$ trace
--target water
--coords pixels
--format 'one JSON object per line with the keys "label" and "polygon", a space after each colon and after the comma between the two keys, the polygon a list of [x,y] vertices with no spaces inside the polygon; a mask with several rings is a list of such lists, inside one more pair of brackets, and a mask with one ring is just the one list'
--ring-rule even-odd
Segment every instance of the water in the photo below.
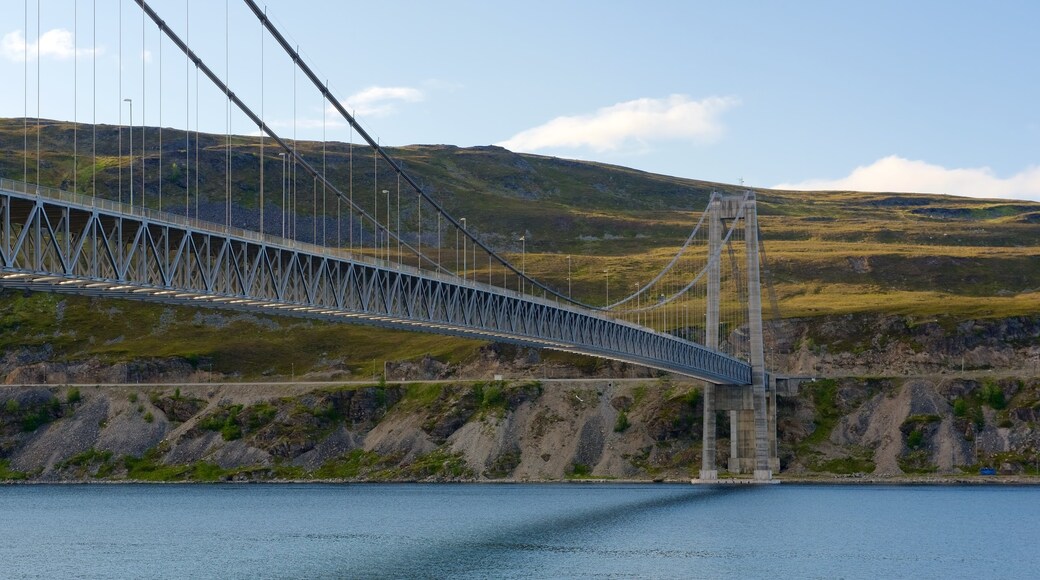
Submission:
{"label": "water", "polygon": [[0,578],[282,578],[286,577],[623,578],[1036,578],[1040,565],[1040,487],[797,486],[709,488],[678,485],[548,484],[540,485],[132,485],[0,486]]}

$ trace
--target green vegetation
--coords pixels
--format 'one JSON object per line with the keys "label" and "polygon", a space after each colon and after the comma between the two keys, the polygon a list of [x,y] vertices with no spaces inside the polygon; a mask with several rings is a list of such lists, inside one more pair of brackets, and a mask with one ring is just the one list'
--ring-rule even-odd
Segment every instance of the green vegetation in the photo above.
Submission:
{"label": "green vegetation", "polygon": [[[202,370],[231,374],[250,379],[272,374],[290,376],[290,361],[294,361],[297,375],[315,367],[330,356],[341,358],[352,373],[367,377],[387,359],[407,360],[419,353],[429,353],[440,360],[457,362],[474,355],[479,342],[425,334],[409,333],[349,325],[216,312],[210,310],[119,300],[5,290],[0,290],[0,349],[49,348],[57,359],[76,360],[95,358],[107,363],[117,363],[140,359],[180,358],[194,363]],[[63,312],[60,321],[57,314],[59,303]]]}
{"label": "green vegetation", "polygon": [[471,479],[476,476],[467,465],[461,453],[451,453],[444,449],[439,449],[419,457],[412,463],[396,470],[394,479],[415,479],[420,480],[434,478]]}
{"label": "green vegetation", "polygon": [[537,399],[542,393],[542,384],[538,381],[531,381],[523,383],[509,383],[505,381],[494,381],[485,383],[474,383],[472,387],[476,398],[479,402],[479,413],[501,416],[508,410],[515,409],[521,402]]}
{"label": "green vegetation", "polygon": [[83,478],[87,477],[102,478],[110,477],[116,469],[117,465],[113,458],[113,453],[109,451],[102,451],[92,448],[69,458],[57,465],[57,470],[70,470],[76,477]]}
{"label": "green vegetation", "polygon": [[980,395],[981,400],[990,407],[996,410],[1001,410],[1006,408],[1007,404],[1004,393],[999,385],[992,383],[986,383],[982,389]]}
{"label": "green vegetation", "polygon": [[77,388],[70,388],[66,395],[66,401],[70,406],[78,403],[82,400],[81,391]]}
{"label": "green vegetation", "polygon": [[817,462],[810,465],[814,471],[826,472],[837,474],[846,474],[869,473],[873,472],[875,468],[875,464],[869,453]]}
{"label": "green vegetation", "polygon": [[29,475],[24,472],[12,470],[10,468],[10,461],[6,459],[0,459],[0,481],[19,481],[27,479]]}
{"label": "green vegetation", "polygon": [[614,431],[620,433],[625,431],[629,428],[630,424],[627,415],[626,411],[620,411],[617,416],[614,427]]}
{"label": "green vegetation", "polygon": [[925,474],[937,472],[937,466],[931,462],[928,450],[924,449],[917,449],[901,455],[898,459],[898,464],[903,472],[909,474]]}
{"label": "green vegetation", "polygon": [[815,445],[827,440],[841,415],[840,411],[837,405],[837,381],[833,379],[819,379],[801,387],[808,392],[815,407],[814,430],[803,442],[804,445]]}
{"label": "green vegetation", "polygon": [[592,468],[584,463],[574,463],[565,475],[569,479],[586,479],[591,477]]}
{"label": "green vegetation", "polygon": [[913,450],[920,448],[923,444],[924,440],[924,433],[920,430],[914,430],[907,436],[907,447]]}
{"label": "green vegetation", "polygon": [[955,417],[966,417],[968,410],[968,405],[967,401],[962,398],[959,398],[954,401],[953,408],[953,413]]}
{"label": "green vegetation", "polygon": [[105,463],[112,459],[112,451],[100,451],[94,448],[92,448],[68,459],[59,464],[58,468],[75,467],[80,467],[87,466],[94,463]]}
{"label": "green vegetation", "polygon": [[356,479],[373,471],[377,468],[386,467],[383,458],[376,453],[356,448],[340,458],[329,460],[313,473],[314,477],[322,479]]}
{"label": "green vegetation", "polygon": [[502,453],[496,457],[494,461],[488,466],[483,475],[491,479],[498,479],[506,477],[512,474],[515,469],[521,464],[521,453],[519,448],[511,451]]}
{"label": "green vegetation", "polygon": [[220,432],[224,441],[232,441],[242,437],[242,427],[239,422],[239,415],[243,408],[243,405],[225,405],[215,412],[199,421],[198,426],[200,429]]}
{"label": "green vegetation", "polygon": [[493,408],[504,408],[506,401],[502,391],[503,387],[502,382],[495,382],[484,384],[477,384],[474,388],[478,390],[480,394],[481,404],[481,410],[487,410]]}
{"label": "green vegetation", "polygon": [[23,432],[31,432],[55,420],[65,416],[66,410],[57,398],[52,398],[47,401],[23,406],[12,400],[5,404],[5,411],[11,415],[10,421],[20,425]]}
{"label": "green vegetation", "polygon": [[273,404],[266,402],[262,402],[249,407],[244,410],[244,419],[247,429],[251,431],[256,431],[271,422],[276,416],[278,409]]}
{"label": "green vegetation", "polygon": [[128,456],[123,457],[123,463],[127,473],[126,477],[131,480],[152,481],[157,482],[182,480],[187,478],[190,468],[182,465],[166,465],[161,463],[160,450],[153,447],[139,458]]}
{"label": "green vegetation", "polygon": [[404,394],[399,404],[402,409],[411,410],[429,408],[433,405],[442,394],[445,385],[438,383],[419,383],[415,384],[410,384],[405,387]]}
{"label": "green vegetation", "polygon": [[928,435],[934,431],[934,425],[942,421],[940,416],[932,414],[920,414],[918,415],[912,415],[905,419],[901,426],[901,431],[906,437],[906,447],[912,451],[921,449],[926,444]]}
{"label": "green vegetation", "polygon": [[633,406],[637,407],[645,400],[648,388],[645,384],[640,384],[634,388],[632,393],[633,399]]}

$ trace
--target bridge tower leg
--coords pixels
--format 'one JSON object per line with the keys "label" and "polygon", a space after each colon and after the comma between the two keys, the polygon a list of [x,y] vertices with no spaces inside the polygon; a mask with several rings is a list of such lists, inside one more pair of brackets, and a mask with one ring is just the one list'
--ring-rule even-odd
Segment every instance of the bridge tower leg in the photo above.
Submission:
{"label": "bridge tower leg", "polygon": [[[703,405],[704,403],[703,418],[702,456],[700,480],[717,480],[716,453],[717,427],[716,422],[716,393],[717,385],[706,381],[704,388]],[[721,259],[717,259],[713,261],[709,259],[707,289],[707,298],[705,346],[714,350],[719,350],[720,292]],[[709,231],[708,242],[709,256],[721,256],[722,225],[720,214],[720,200],[713,196],[708,209],[708,225]]]}
{"label": "bridge tower leg", "polygon": [[[754,400],[754,440],[755,456],[754,479],[759,480],[772,480],[772,471],[770,463],[770,439],[767,406],[763,327],[761,309],[761,283],[759,265],[757,206],[755,194],[750,192],[744,216],[747,266],[748,305],[750,344],[750,360],[752,367],[752,389]],[[771,436],[775,442],[775,429]]]}
{"label": "bridge tower leg", "polygon": [[762,321],[756,198],[751,192],[743,209],[744,196],[728,196],[714,199],[709,208],[709,256],[715,257],[708,270],[706,326],[706,346],[718,350],[720,342],[720,282],[723,220],[744,219],[747,267],[748,318],[750,341],[751,385],[722,385],[706,384],[704,392],[704,425],[701,480],[717,478],[716,457],[716,412],[722,410],[730,411],[730,446],[729,471],[735,473],[751,473],[756,480],[770,480],[774,471],[779,469],[776,445],[776,394],[765,371],[763,325]]}

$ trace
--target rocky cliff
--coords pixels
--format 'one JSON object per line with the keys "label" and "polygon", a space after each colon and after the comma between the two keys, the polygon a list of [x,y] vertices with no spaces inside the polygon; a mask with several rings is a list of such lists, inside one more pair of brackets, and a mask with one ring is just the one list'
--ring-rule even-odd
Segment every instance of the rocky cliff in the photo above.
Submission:
{"label": "rocky cliff", "polygon": [[[329,479],[359,481],[557,480],[566,478],[687,479],[699,469],[702,406],[699,385],[662,379],[576,380],[453,382],[327,387],[234,384],[190,386],[3,387],[0,398],[0,479],[49,481],[118,480],[205,480]],[[807,384],[798,397],[780,399],[778,425],[782,473],[791,476],[838,475],[966,474],[990,465],[1007,474],[1035,474],[1040,451],[1040,378],[823,378]],[[719,462],[724,464],[729,446],[724,436],[719,440]],[[727,432],[726,414],[720,414],[720,435]]]}
{"label": "rocky cliff", "polygon": [[[342,328],[170,308],[131,310],[135,304],[114,302],[98,314],[92,301],[18,294],[8,297],[0,389],[0,479],[70,480],[105,479],[326,478],[360,480],[554,479],[591,477],[682,480],[699,470],[702,411],[699,384],[672,379],[639,367],[496,344],[464,345],[464,355],[428,355],[383,361],[378,375],[357,362],[360,344],[376,343],[382,353],[397,335],[342,334]],[[1013,474],[1036,473],[1040,434],[1036,427],[1040,406],[1040,316],[971,319],[870,313],[786,320],[769,328],[766,347],[771,368],[818,379],[804,384],[799,396],[780,399],[778,418],[782,472],[790,476],[870,474],[881,476],[970,473],[985,465]],[[163,337],[178,336],[187,345],[226,340],[229,332],[244,345],[222,362],[191,355],[141,356],[160,347]],[[719,414],[719,465],[727,459],[728,416]],[[244,369],[263,382],[249,383],[224,369]],[[442,348],[445,339],[435,341],[404,349]],[[289,369],[299,381],[326,381],[320,386],[289,382]],[[130,321],[144,318],[156,323],[140,330]],[[94,326],[86,339],[79,330],[89,318]]]}

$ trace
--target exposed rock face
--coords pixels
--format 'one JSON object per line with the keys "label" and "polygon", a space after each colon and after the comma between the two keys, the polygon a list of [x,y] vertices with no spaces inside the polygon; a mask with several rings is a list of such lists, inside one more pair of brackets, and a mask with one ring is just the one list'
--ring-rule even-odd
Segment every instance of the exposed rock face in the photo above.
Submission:
{"label": "exposed rock face", "polygon": [[[546,480],[567,477],[687,477],[690,465],[673,460],[677,450],[689,451],[683,457],[695,457],[696,439],[688,435],[665,442],[653,438],[646,426],[692,413],[694,386],[658,383],[616,385],[593,381],[560,383],[492,383],[472,385],[443,384],[307,390],[293,387],[268,387],[262,394],[232,385],[146,390],[128,386],[87,388],[74,406],[59,402],[57,415],[34,429],[18,429],[17,420],[33,405],[47,409],[68,395],[69,388],[6,387],[0,394],[4,423],[2,455],[10,469],[44,481],[98,477],[131,478],[158,472],[159,467],[181,468],[188,479],[199,465],[211,465],[224,476],[271,477],[283,468],[296,477],[321,477],[323,468],[359,457],[367,464],[349,478],[389,480],[500,479]],[[632,423],[616,430],[620,411],[612,402],[623,400]],[[135,460],[153,462],[149,472],[135,471]],[[7,401],[22,401],[17,411]]]}
{"label": "exposed rock face", "polygon": [[[647,376],[646,369],[606,363],[563,364],[530,349],[490,344],[465,366],[448,365],[427,357],[414,362],[387,365],[391,380],[529,374],[587,377],[579,381],[448,383],[316,389],[300,385],[200,385],[181,389],[126,386],[86,387],[0,386],[0,473],[44,480],[102,478],[181,479],[224,477],[243,479],[327,477],[364,480],[557,479],[567,477],[684,478],[699,471],[702,407],[698,384],[647,378],[635,381],[597,380],[595,376]],[[893,316],[860,315],[784,323],[775,334],[780,367],[823,378],[803,386],[800,397],[780,399],[777,420],[782,471],[792,474],[828,473],[889,475],[969,472],[990,464],[1009,474],[1035,470],[1040,444],[1040,381],[1033,369],[1040,354],[1040,317],[974,321],[918,320]],[[7,382],[55,383],[139,378],[192,380],[198,371],[184,360],[156,359],[106,365],[96,361],[56,362],[47,347],[7,350],[0,359]],[[717,460],[724,466],[728,455],[728,415],[720,412]]]}
{"label": "exposed rock face", "polygon": [[210,378],[209,373],[201,372],[183,359],[145,359],[128,362],[106,363],[93,359],[70,362],[53,361],[51,349],[45,347],[37,349],[22,349],[4,354],[0,359],[0,372],[4,384],[80,384],[93,383],[110,384],[115,383],[190,382],[205,381]]}
{"label": "exposed rock face", "polygon": [[[235,385],[143,390],[132,387],[90,387],[73,397],[69,388],[4,387],[0,395],[0,468],[42,481],[92,479],[198,479],[341,478],[351,480],[554,480],[569,477],[684,479],[699,471],[701,402],[698,385],[651,380],[620,383],[609,381],[399,385],[321,389],[288,386],[242,387]],[[978,465],[994,465],[1008,474],[1032,470],[1040,449],[1040,433],[1033,427],[1040,410],[1040,379],[981,379],[827,379],[808,384],[799,397],[781,401],[779,430],[783,471],[796,475],[810,473],[896,475],[923,473],[953,474],[977,471]],[[719,415],[719,463],[724,466],[728,448],[726,415]]]}
{"label": "exposed rock face", "polygon": [[777,357],[777,366],[795,374],[841,376],[873,376],[949,374],[975,370],[1005,369],[1023,374],[1036,374],[1040,352],[1040,316],[958,321],[935,318],[923,319],[892,315],[860,314],[805,320],[786,320],[770,333],[771,352]]}

